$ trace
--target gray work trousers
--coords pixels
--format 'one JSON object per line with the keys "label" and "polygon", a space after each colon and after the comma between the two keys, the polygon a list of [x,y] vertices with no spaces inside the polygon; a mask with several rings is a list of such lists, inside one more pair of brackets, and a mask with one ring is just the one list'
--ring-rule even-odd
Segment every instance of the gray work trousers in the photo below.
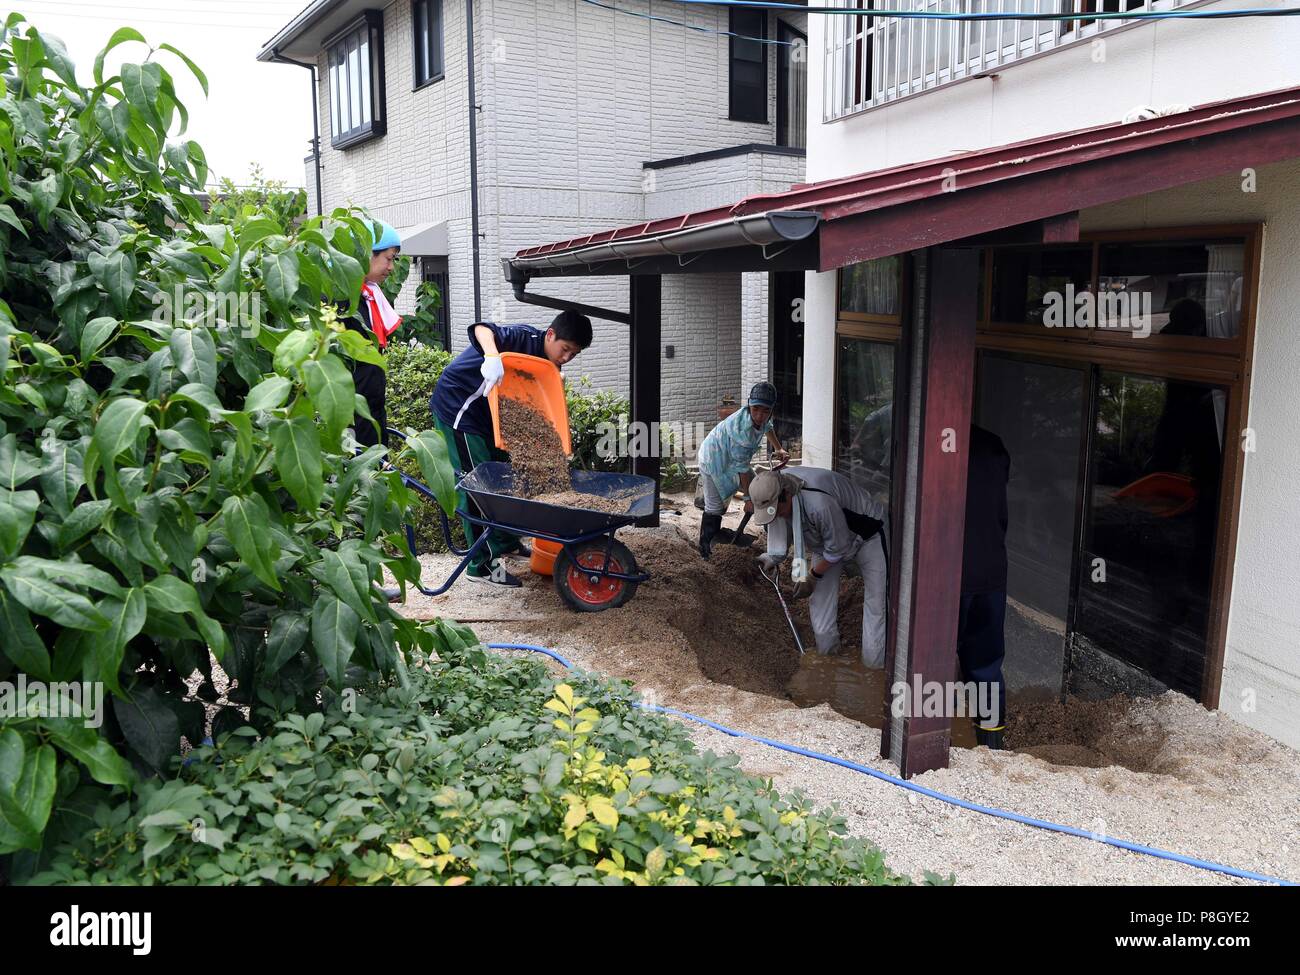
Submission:
{"label": "gray work trousers", "polygon": [[[884,666],[887,637],[887,565],[881,535],[877,535],[861,544],[853,557],[859,568],[864,584],[861,655],[862,662],[866,667],[877,668]],[[840,648],[840,637],[837,619],[840,584],[843,571],[843,562],[831,564],[810,595],[810,616],[818,653],[831,654]],[[790,530],[787,519],[777,518],[768,527],[768,552],[783,557],[788,549],[787,540]],[[821,557],[821,552],[806,553],[811,564]]]}

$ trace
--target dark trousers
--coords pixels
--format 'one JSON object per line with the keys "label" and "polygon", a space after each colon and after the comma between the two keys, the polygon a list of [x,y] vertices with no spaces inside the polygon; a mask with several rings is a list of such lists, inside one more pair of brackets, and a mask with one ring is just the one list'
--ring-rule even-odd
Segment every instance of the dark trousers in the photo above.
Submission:
{"label": "dark trousers", "polygon": [[357,362],[353,366],[353,378],[356,391],[365,399],[375,423],[374,424],[360,415],[355,416],[354,435],[358,444],[365,447],[380,443],[387,444],[386,387],[386,373],[384,369],[371,363]]}
{"label": "dark trousers", "polygon": [[1006,591],[961,593],[958,634],[958,654],[963,680],[995,685],[998,704],[997,716],[985,713],[977,715],[979,726],[986,728],[1001,728],[1006,722],[1006,695],[1003,667],[1005,652],[1004,626],[1006,602]]}
{"label": "dark trousers", "polygon": [[[469,473],[480,463],[491,461],[509,461],[509,454],[501,450],[485,437],[452,428],[440,419],[435,418],[436,427],[447,443],[449,458],[460,473]],[[471,561],[467,569],[468,574],[479,576],[488,574],[492,562],[501,554],[519,549],[520,539],[516,536],[493,529],[489,531],[489,539]],[[457,497],[459,508],[478,517],[484,517],[477,506],[463,491],[457,491]],[[486,529],[462,517],[462,523],[468,543],[472,543]]]}

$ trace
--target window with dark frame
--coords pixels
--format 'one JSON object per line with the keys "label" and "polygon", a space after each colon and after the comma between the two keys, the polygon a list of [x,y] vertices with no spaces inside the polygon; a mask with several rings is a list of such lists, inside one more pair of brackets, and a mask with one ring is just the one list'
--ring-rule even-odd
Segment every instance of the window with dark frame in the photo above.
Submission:
{"label": "window with dark frame", "polygon": [[776,145],[806,148],[807,54],[807,40],[805,35],[782,21],[778,20],[777,108]]}
{"label": "window with dark frame", "polygon": [[763,10],[732,8],[729,13],[730,48],[729,61],[729,118],[736,121],[766,123],[768,119],[767,88],[767,13]]}
{"label": "window with dark frame", "polygon": [[332,147],[340,149],[386,134],[386,123],[382,15],[379,10],[367,10],[358,19],[326,41],[324,46],[328,54],[329,94]]}
{"label": "window with dark frame", "polygon": [[443,41],[444,24],[442,0],[413,0],[413,41],[414,87],[419,87],[442,79],[445,71]]}

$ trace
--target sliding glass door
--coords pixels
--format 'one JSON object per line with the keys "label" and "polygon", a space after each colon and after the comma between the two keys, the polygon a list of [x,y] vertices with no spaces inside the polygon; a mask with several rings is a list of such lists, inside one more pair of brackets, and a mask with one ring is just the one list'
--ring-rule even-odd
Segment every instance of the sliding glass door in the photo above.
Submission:
{"label": "sliding glass door", "polygon": [[1219,386],[1136,375],[1098,369],[1093,410],[1085,536],[1080,566],[1076,630],[1088,643],[1149,675],[1165,686],[1198,696],[1204,673],[1223,455],[1226,390]]}
{"label": "sliding glass door", "polygon": [[1067,665],[1067,629],[1079,499],[1080,444],[1085,422],[1088,373],[1086,367],[1052,364],[985,351],[980,358],[974,422],[999,436],[1012,459],[1008,492],[1008,578],[1006,679],[1013,692],[1037,687],[1060,694]]}

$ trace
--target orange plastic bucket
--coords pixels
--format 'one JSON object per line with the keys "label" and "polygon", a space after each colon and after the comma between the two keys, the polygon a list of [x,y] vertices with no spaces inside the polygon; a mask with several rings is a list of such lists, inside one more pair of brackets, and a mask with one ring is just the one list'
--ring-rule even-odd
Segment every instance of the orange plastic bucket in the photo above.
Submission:
{"label": "orange plastic bucket", "polygon": [[552,576],[554,569],[554,562],[563,547],[560,543],[534,538],[532,542],[532,553],[530,559],[530,570],[539,575]]}
{"label": "orange plastic bucket", "polygon": [[509,451],[511,446],[503,441],[500,423],[499,398],[504,397],[523,402],[547,418],[558,434],[565,454],[572,454],[569,419],[560,371],[549,359],[517,353],[506,352],[501,354],[504,375],[501,381],[488,395],[496,447]]}

